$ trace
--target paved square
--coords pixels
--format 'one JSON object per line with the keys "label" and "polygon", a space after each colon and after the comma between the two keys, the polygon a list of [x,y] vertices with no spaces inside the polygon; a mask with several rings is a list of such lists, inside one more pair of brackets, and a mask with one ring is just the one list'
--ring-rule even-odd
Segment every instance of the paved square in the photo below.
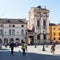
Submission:
{"label": "paved square", "polygon": [[51,48],[50,44],[47,48],[45,45],[45,50],[47,51],[42,51],[42,45],[39,45],[39,47],[38,45],[36,49],[34,46],[28,46],[28,49],[26,53],[27,53],[26,56],[22,56],[22,53],[21,46],[17,47],[14,48],[14,54],[12,55],[11,56],[10,49],[9,47],[5,48],[4,45],[1,51],[0,49],[0,60],[60,60],[60,45],[56,45],[55,49],[56,48],[55,54],[52,54],[50,51],[50,46]]}

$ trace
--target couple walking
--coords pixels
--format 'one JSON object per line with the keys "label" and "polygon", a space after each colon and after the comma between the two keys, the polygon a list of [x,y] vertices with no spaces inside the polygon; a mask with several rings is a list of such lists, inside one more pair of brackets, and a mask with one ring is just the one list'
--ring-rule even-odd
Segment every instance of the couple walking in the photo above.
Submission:
{"label": "couple walking", "polygon": [[[26,55],[27,45],[23,40],[22,45],[22,55]],[[13,40],[10,44],[11,52],[12,55],[14,51],[14,49],[15,44]]]}

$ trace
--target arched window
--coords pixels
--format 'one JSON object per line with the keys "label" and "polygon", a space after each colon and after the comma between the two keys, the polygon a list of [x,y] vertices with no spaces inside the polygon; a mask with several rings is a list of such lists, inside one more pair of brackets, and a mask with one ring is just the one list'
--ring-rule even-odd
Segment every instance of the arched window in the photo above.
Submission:
{"label": "arched window", "polygon": [[12,31],[12,35],[15,35],[15,30],[13,29]]}
{"label": "arched window", "polygon": [[24,34],[24,30],[22,28],[21,32],[22,36]]}
{"label": "arched window", "polygon": [[10,38],[10,42],[14,41],[14,38]]}
{"label": "arched window", "polygon": [[11,36],[11,30],[10,28],[9,33]]}
{"label": "arched window", "polygon": [[37,26],[40,26],[40,20],[37,20]]}

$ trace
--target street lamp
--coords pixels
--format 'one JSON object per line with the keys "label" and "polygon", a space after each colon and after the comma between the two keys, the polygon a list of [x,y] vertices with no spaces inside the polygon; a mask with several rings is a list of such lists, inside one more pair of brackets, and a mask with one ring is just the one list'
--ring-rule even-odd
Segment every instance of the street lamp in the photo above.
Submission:
{"label": "street lamp", "polygon": [[26,24],[26,28],[25,32],[26,30],[26,35],[25,40],[26,38],[25,42],[28,43],[27,40],[27,22]]}
{"label": "street lamp", "polygon": [[35,45],[35,49],[37,47],[36,44],[36,39],[37,41],[36,37],[36,33],[34,33],[35,35],[34,39],[35,37],[35,44],[34,42]]}
{"label": "street lamp", "polygon": [[46,37],[43,30],[43,46],[42,51],[45,51],[45,39]]}

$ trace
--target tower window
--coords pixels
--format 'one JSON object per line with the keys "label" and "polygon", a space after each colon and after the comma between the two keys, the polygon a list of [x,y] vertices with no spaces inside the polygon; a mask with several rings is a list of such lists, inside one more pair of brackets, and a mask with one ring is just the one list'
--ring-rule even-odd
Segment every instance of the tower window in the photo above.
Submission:
{"label": "tower window", "polygon": [[44,33],[43,35],[44,41],[46,39],[46,35]]}
{"label": "tower window", "polygon": [[54,39],[55,40],[56,40],[55,36]]}
{"label": "tower window", "polygon": [[43,26],[46,26],[46,21],[43,21]]}
{"label": "tower window", "polygon": [[24,30],[22,28],[21,32],[22,36],[24,34]]}
{"label": "tower window", "polygon": [[40,39],[40,35],[41,34],[37,35],[37,39]]}
{"label": "tower window", "polygon": [[40,23],[38,19],[37,22],[37,26],[40,26]]}

